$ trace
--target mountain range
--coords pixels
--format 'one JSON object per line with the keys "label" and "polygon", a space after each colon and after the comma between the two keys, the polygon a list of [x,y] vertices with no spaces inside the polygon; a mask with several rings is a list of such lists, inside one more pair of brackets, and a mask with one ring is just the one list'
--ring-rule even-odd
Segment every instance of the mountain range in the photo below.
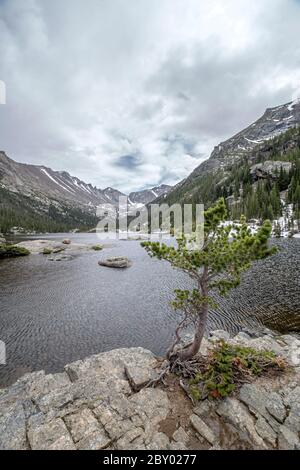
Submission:
{"label": "mountain range", "polygon": [[[85,225],[89,227],[96,223],[96,207],[103,204],[118,205],[120,196],[125,196],[125,194],[111,187],[100,189],[79,179],[65,171],[55,171],[50,168],[43,166],[19,163],[8,157],[5,153],[0,151],[0,231],[7,231],[7,225],[2,226],[1,219],[8,216],[7,212],[13,213],[14,208],[24,210],[23,220],[16,224],[15,216],[13,226],[24,226],[24,218],[31,213],[29,219],[35,219],[37,228],[39,228],[38,216],[43,216],[43,223],[47,217],[63,223],[64,219],[68,216],[67,228]],[[147,204],[169,191],[171,187],[167,185],[162,185],[140,191],[133,192],[128,195],[128,205],[132,208]],[[80,214],[79,220],[73,215],[76,213]],[[35,227],[35,223],[30,222],[31,226]],[[59,229],[59,226],[52,229]]]}
{"label": "mountain range", "polygon": [[[64,171],[55,171],[48,167],[21,163],[18,163],[8,157],[5,153],[0,151],[0,183],[1,187],[13,192],[40,199],[42,203],[48,204],[53,201],[59,201],[73,206],[82,208],[91,207],[106,203],[117,204],[120,196],[125,196],[125,194],[113,188],[109,187],[102,190],[90,184],[88,184]],[[154,188],[133,192],[129,194],[129,204],[139,203],[146,204],[150,202],[168,191],[171,187],[167,185],[163,185]]]}

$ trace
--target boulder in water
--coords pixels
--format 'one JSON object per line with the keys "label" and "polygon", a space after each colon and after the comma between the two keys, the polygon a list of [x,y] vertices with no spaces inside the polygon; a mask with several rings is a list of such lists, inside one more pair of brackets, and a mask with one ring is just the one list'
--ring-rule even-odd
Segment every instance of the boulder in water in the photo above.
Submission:
{"label": "boulder in water", "polygon": [[132,264],[130,260],[127,257],[121,256],[117,257],[108,258],[104,260],[101,260],[97,263],[101,266],[117,268],[127,268],[131,266]]}

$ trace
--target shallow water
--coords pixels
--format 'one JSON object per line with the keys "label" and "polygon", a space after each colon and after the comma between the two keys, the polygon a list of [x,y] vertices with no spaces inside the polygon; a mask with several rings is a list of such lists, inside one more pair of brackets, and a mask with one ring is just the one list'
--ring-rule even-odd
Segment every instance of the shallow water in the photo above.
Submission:
{"label": "shallow water", "polygon": [[[120,347],[143,346],[158,354],[163,354],[170,340],[177,316],[169,305],[175,287],[190,286],[190,281],[181,273],[171,268],[167,263],[150,258],[138,241],[118,241],[101,252],[91,252],[79,254],[72,261],[50,262],[44,255],[34,255],[24,258],[5,260],[0,261],[0,339],[6,343],[7,353],[7,366],[0,365],[0,386],[5,386],[15,381],[19,376],[28,371],[44,369],[48,372],[61,370],[65,364],[98,352]],[[242,285],[226,299],[220,299],[220,308],[210,315],[208,329],[224,328],[236,333],[243,326],[257,328],[260,324],[282,331],[300,331],[300,239],[275,241],[282,249],[273,257],[258,263],[245,275]],[[127,255],[132,261],[134,266],[125,270],[116,270],[98,266],[99,258],[110,256]],[[50,235],[44,238],[62,240],[66,236],[79,243],[98,243],[96,234]]]}

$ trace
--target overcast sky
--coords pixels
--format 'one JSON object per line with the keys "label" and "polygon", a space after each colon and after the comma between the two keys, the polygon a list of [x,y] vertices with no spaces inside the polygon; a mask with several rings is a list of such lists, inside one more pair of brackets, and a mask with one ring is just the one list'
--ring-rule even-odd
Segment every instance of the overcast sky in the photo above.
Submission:
{"label": "overcast sky", "polygon": [[0,0],[0,79],[6,82],[8,104],[0,106],[0,148],[17,161],[46,165],[58,170],[65,170],[101,188],[112,186],[126,192],[163,183],[173,184],[185,177],[204,159],[208,157],[213,147],[258,118],[266,108],[290,101],[300,93],[300,0],[294,0],[91,0]]}

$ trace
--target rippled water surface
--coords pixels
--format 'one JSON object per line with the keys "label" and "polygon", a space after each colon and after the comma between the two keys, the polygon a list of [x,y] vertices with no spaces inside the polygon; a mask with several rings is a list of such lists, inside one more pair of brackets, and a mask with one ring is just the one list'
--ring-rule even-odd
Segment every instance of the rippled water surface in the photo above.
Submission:
{"label": "rippled water surface", "polygon": [[[28,371],[43,369],[49,372],[61,370],[65,364],[92,354],[119,347],[142,346],[162,355],[170,340],[177,317],[169,305],[174,288],[190,285],[190,281],[182,274],[174,270],[166,263],[150,258],[137,241],[118,241],[101,252],[91,252],[78,255],[71,261],[52,262],[42,255],[31,255],[30,257],[0,261],[0,339],[6,343],[7,353],[7,366],[0,365],[0,386],[4,386],[16,380],[19,376]],[[300,239],[276,241],[281,251],[270,259],[258,263],[245,275],[243,284],[226,299],[219,299],[220,308],[211,314],[208,329],[223,327],[234,333],[244,326],[255,328],[261,324],[282,331],[300,331]],[[133,266],[125,270],[116,270],[98,266],[98,259],[111,255],[127,255],[133,262]],[[76,234],[71,237],[77,242],[97,243],[96,234]],[[65,235],[55,235],[44,238],[63,239]]]}

